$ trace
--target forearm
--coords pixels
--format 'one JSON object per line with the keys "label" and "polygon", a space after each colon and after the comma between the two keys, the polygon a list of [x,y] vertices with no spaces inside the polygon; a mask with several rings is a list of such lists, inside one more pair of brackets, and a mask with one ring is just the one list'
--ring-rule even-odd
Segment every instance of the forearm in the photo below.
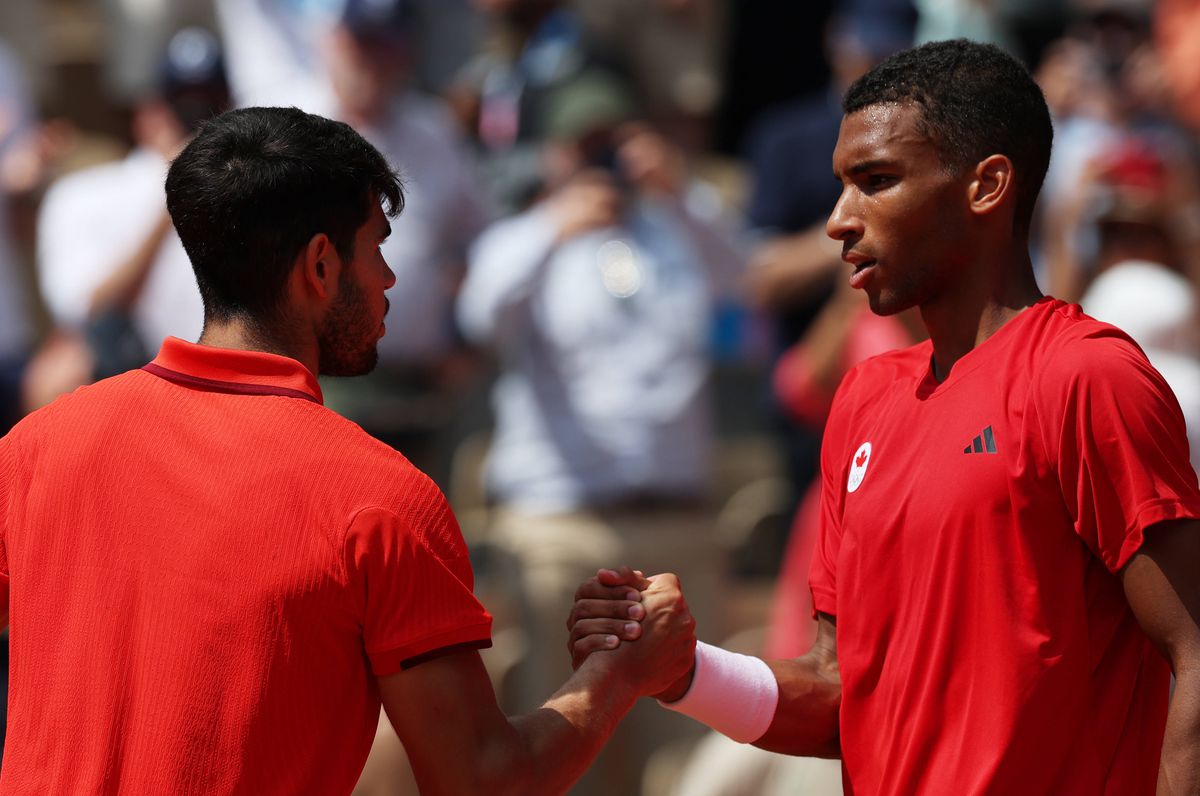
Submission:
{"label": "forearm", "polygon": [[465,336],[476,343],[488,343],[498,347],[518,338],[529,317],[529,302],[543,281],[558,243],[555,230],[547,223],[544,212],[535,217],[528,217],[517,222],[501,222],[506,226],[485,236],[474,250],[466,277],[459,295],[457,307],[457,320]]}
{"label": "forearm", "polygon": [[96,287],[92,294],[88,309],[88,316],[94,317],[114,309],[127,310],[135,303],[166,239],[172,228],[170,217],[164,212],[154,227],[133,253]]}
{"label": "forearm", "polygon": [[636,694],[607,664],[606,653],[597,653],[589,658],[562,687],[536,711],[509,719],[511,731],[484,748],[478,759],[478,793],[547,795],[565,793],[591,764],[618,724],[636,701]]}
{"label": "forearm", "polygon": [[697,215],[689,206],[685,196],[669,198],[665,204],[695,242],[701,265],[705,268],[718,293],[731,293],[744,274],[747,257],[735,241],[736,235],[726,228],[720,213]]}
{"label": "forearm", "polygon": [[512,793],[535,794],[556,794],[565,792],[590,765],[618,725],[635,703],[637,695],[606,666],[608,653],[599,653],[589,658],[575,673],[537,712],[514,718],[513,723],[528,751],[527,761],[536,762],[525,787],[514,789]]}
{"label": "forearm", "polygon": [[767,732],[753,744],[766,750],[790,755],[833,758],[840,757],[839,726],[839,712],[841,697],[841,683],[835,666],[830,667],[809,656],[794,660],[768,662],[777,679],[779,690],[779,701],[774,717]]}
{"label": "forearm", "polygon": [[835,294],[818,315],[802,340],[803,351],[809,365],[813,383],[827,398],[825,402],[827,406],[845,374],[846,349],[849,337],[858,317],[858,310],[862,305],[860,294],[843,291]]}
{"label": "forearm", "polygon": [[769,240],[763,243],[751,258],[751,265],[746,277],[746,285],[751,298],[759,307],[769,310],[780,310],[810,300],[827,287],[840,262],[840,243],[827,238],[823,223],[801,232]]}
{"label": "forearm", "polygon": [[1169,711],[1160,766],[1157,791],[1158,796],[1171,796],[1200,793],[1200,671],[1183,670],[1177,667],[1178,676]]}

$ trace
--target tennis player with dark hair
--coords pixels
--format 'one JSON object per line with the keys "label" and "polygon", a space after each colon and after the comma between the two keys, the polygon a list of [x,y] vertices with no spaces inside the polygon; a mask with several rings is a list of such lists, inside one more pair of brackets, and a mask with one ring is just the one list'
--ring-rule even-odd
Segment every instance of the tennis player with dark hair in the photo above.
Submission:
{"label": "tennis player with dark hair", "polygon": [[209,121],[171,166],[166,182],[168,209],[194,267],[205,307],[205,327],[198,345],[168,337],[152,364],[76,391],[27,418],[0,442],[0,611],[11,620],[10,712],[0,785],[4,793],[334,794],[351,792],[372,744],[381,702],[406,748],[422,793],[561,794],[578,777],[639,694],[658,692],[688,669],[693,656],[693,623],[672,577],[658,579],[630,615],[642,619],[645,642],[596,655],[535,713],[509,720],[500,712],[477,649],[490,645],[491,618],[472,594],[473,578],[462,536],[442,494],[400,455],[322,406],[317,374],[358,375],[372,369],[394,276],[378,250],[404,200],[400,184],[379,153],[347,126],[292,109],[250,108]]}
{"label": "tennis player with dark hair", "polygon": [[[767,662],[698,644],[694,669],[665,695],[679,709],[744,742],[790,754],[842,757],[846,792],[858,794],[1196,794],[1200,789],[1200,491],[1189,461],[1183,418],[1171,390],[1127,335],[1039,292],[1027,248],[1031,215],[1049,158],[1053,130],[1043,97],[1025,69],[995,47],[961,41],[930,43],[887,60],[849,88],[832,168],[843,189],[827,225],[875,313],[890,314],[918,306],[931,340],[868,360],[851,371],[840,386],[821,449],[822,529],[809,579],[820,630],[814,648],[800,660]],[[605,572],[582,586],[571,620],[577,662],[614,627],[602,598],[623,579]]]}

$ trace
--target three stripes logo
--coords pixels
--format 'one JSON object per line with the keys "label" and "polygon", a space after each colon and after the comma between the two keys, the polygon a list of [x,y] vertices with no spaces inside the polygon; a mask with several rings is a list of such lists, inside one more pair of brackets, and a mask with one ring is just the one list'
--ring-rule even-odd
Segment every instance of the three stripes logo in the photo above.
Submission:
{"label": "three stripes logo", "polygon": [[981,453],[992,454],[997,454],[998,452],[992,427],[988,426],[982,431],[981,435],[976,436],[971,444],[965,447],[963,453],[966,454],[977,454]]}

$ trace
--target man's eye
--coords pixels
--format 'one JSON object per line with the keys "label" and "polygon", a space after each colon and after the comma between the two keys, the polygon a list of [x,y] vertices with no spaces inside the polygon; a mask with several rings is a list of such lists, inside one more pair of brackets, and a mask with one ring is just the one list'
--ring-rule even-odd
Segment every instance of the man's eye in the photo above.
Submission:
{"label": "man's eye", "polygon": [[867,183],[870,188],[875,189],[881,189],[894,184],[895,180],[894,175],[884,174],[873,174],[868,176]]}

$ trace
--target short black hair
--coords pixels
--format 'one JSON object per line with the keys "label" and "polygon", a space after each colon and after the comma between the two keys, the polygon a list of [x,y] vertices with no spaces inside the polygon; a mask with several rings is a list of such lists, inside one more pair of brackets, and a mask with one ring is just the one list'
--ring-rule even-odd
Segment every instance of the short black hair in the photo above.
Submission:
{"label": "short black hair", "polygon": [[850,86],[843,100],[843,113],[850,114],[873,105],[914,103],[921,111],[921,130],[938,148],[947,168],[963,169],[994,153],[1007,156],[1015,165],[1017,198],[1015,222],[1020,229],[1028,230],[1038,194],[1048,168],[1053,136],[1052,122],[1043,94],[1025,67],[997,46],[960,39],[927,43],[898,53],[880,63]]}
{"label": "short black hair", "polygon": [[166,180],[167,208],[194,269],[208,319],[222,321],[239,316],[262,322],[274,316],[284,296],[284,287],[296,257],[315,234],[326,233],[343,260],[353,257],[354,234],[368,219],[373,202],[381,202],[388,215],[393,217],[403,209],[404,197],[400,180],[382,155],[348,125],[291,108],[248,108],[229,111],[206,122],[171,165]]}

